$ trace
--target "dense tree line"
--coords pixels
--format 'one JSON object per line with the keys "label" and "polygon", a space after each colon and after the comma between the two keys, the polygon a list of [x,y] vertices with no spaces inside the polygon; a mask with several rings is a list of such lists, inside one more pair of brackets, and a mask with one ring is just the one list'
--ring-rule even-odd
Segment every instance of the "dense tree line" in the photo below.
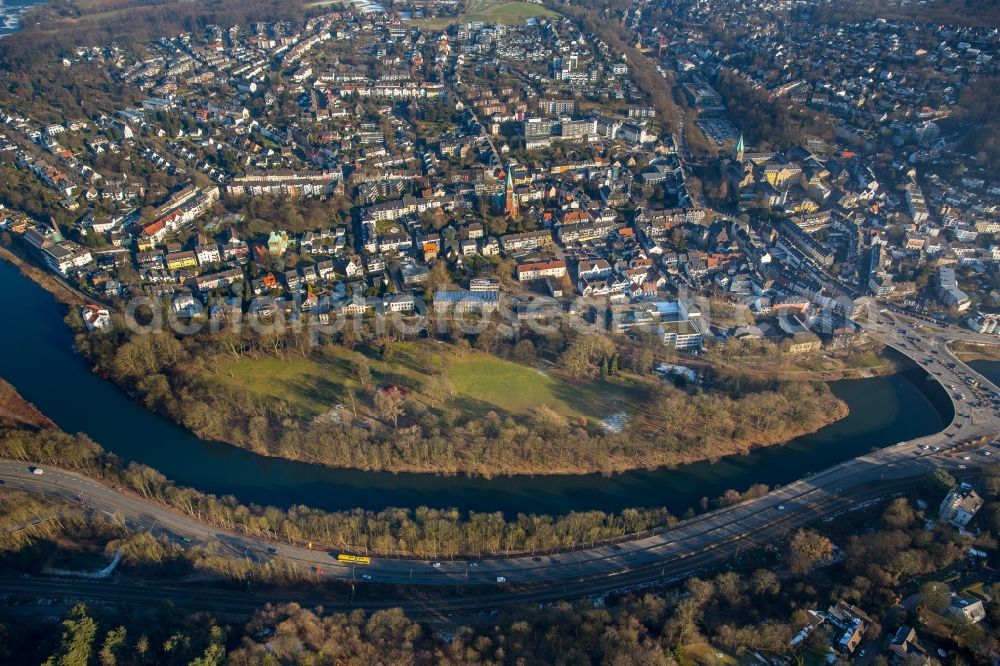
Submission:
{"label": "dense tree line", "polygon": [[[422,367],[424,399],[409,398],[396,405],[386,405],[371,378],[351,377],[352,393],[346,398],[356,416],[360,411],[370,417],[365,428],[348,418],[336,423],[295,419],[296,406],[287,400],[263,397],[243,388],[221,385],[211,375],[226,359],[303,356],[324,353],[309,345],[308,332],[288,330],[271,335],[243,334],[231,331],[183,336],[166,333],[139,335],[78,336],[78,346],[96,365],[96,370],[140,396],[146,406],[169,416],[204,438],[220,440],[261,454],[341,467],[378,471],[416,471],[484,474],[610,472],[680,464],[742,452],[753,446],[781,443],[845,416],[844,406],[823,383],[761,381],[719,374],[707,390],[700,387],[677,387],[664,381],[646,381],[640,412],[621,433],[609,432],[594,421],[567,418],[540,404],[528,418],[489,412],[484,416],[452,409],[446,400],[455,392],[435,367]],[[560,367],[583,383],[626,369],[650,374],[654,356],[647,347],[592,334],[559,339]],[[533,360],[546,340],[501,341],[490,328],[472,341],[475,348]],[[392,349],[391,340],[360,333],[368,348]],[[327,344],[358,344],[363,339],[342,337]],[[464,335],[454,334],[455,343],[470,344]]]}
{"label": "dense tree line", "polygon": [[[970,545],[996,553],[995,531],[987,520],[973,524],[983,532],[977,537],[941,525],[925,530],[916,498],[935,504],[946,489],[932,481],[927,486],[821,528],[801,530],[751,560],[763,563],[704,573],[679,583],[665,583],[637,593],[611,594],[601,600],[505,608],[491,622],[445,629],[413,621],[400,608],[375,612],[328,613],[291,603],[262,607],[245,623],[222,624],[207,613],[184,614],[168,607],[118,613],[112,608],[72,607],[60,624],[23,622],[23,616],[0,616],[0,658],[13,663],[118,664],[338,664],[342,663],[488,665],[513,664],[639,664],[662,665],[702,663],[704,644],[740,659],[753,660],[755,652],[799,664],[811,654],[824,655],[837,637],[829,623],[819,626],[797,650],[791,638],[815,621],[809,609],[825,609],[841,600],[857,605],[877,620],[867,633],[868,640],[908,623],[949,651],[949,664],[989,663],[989,654],[998,648],[997,637],[978,627],[939,615],[949,602],[948,587],[934,578],[960,563]],[[989,625],[1000,623],[1000,584],[983,587]],[[995,506],[1000,488],[1000,476],[991,472],[983,482],[985,495]],[[916,606],[897,605],[904,591],[916,591]],[[928,582],[906,588],[906,577],[928,573]]]}
{"label": "dense tree line", "polygon": [[975,157],[988,173],[996,174],[1000,168],[1000,120],[997,116],[996,110],[1000,101],[1000,76],[981,77],[963,90],[953,113],[946,125],[956,130],[961,138],[960,147]]}
{"label": "dense tree line", "polygon": [[88,510],[85,506],[17,490],[8,490],[0,496],[0,571],[15,573],[45,573],[46,565],[61,553],[68,551],[104,557],[109,561],[120,551],[122,558],[119,568],[127,573],[157,577],[197,574],[233,580],[282,585],[300,582],[308,575],[281,558],[258,562],[224,553],[215,543],[184,548],[166,537],[129,530],[121,517]]}
{"label": "dense tree line", "polygon": [[722,69],[714,81],[715,87],[725,101],[728,113],[743,130],[747,144],[756,149],[786,150],[793,147],[804,145],[808,136],[816,136],[828,140],[832,138],[832,124],[828,119],[817,113],[799,106],[784,98],[770,98],[766,92],[754,88],[741,76],[731,71]]}
{"label": "dense tree line", "polygon": [[[508,522],[501,513],[463,513],[453,509],[387,509],[379,512],[359,510],[331,513],[297,505],[286,511],[271,507],[241,505],[233,496],[219,497],[176,485],[154,469],[134,463],[125,466],[84,435],[71,435],[50,429],[37,432],[3,427],[0,431],[0,457],[57,465],[85,472],[119,489],[168,506],[197,519],[252,536],[296,544],[309,542],[335,549],[386,555],[414,555],[424,558],[534,552],[623,537],[650,528],[671,524],[674,519],[663,509],[626,509],[620,514],[607,514],[599,511],[575,512],[559,517],[520,514]],[[177,555],[170,545],[139,541],[130,545],[138,563]],[[233,562],[213,561],[214,552],[208,551],[202,565],[211,570],[241,577],[252,575],[264,577],[269,572],[237,571]]]}
{"label": "dense tree line", "polygon": [[613,53],[620,54],[627,58],[631,77],[641,91],[646,94],[650,104],[657,110],[657,122],[669,133],[675,132],[679,127],[681,114],[673,94],[674,78],[673,71],[665,70],[662,74],[658,72],[656,62],[628,43],[618,21],[622,9],[614,6],[621,3],[605,3],[600,7],[596,7],[590,2],[569,1],[560,3],[557,8],[559,12],[577,21],[584,31],[595,34],[608,44]]}
{"label": "dense tree line", "polygon": [[883,3],[875,4],[862,0],[837,0],[828,3],[816,5],[813,21],[818,24],[827,23],[840,24],[881,19],[912,22],[919,24],[957,26],[979,26],[991,29],[1000,23],[1000,6],[996,0],[937,0],[933,2],[903,3]]}

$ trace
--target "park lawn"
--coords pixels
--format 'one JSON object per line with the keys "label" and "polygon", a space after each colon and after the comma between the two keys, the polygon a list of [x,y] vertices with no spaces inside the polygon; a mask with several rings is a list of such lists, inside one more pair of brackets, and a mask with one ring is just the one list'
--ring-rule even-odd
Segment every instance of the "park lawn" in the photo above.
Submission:
{"label": "park lawn", "polygon": [[461,16],[453,17],[414,19],[407,21],[409,25],[430,31],[439,30],[444,30],[452,24],[462,22],[471,22],[500,23],[508,25],[522,25],[530,18],[546,17],[551,18],[558,17],[559,13],[540,5],[527,2],[505,2],[501,0],[472,0],[469,5],[468,11]]}
{"label": "park lawn", "polygon": [[267,355],[257,358],[228,359],[210,376],[212,381],[225,388],[247,391],[262,398],[285,401],[290,404],[296,415],[305,418],[314,417],[347,400],[347,388],[357,388],[357,382],[351,378],[351,355],[355,353],[345,349],[337,349],[329,351],[324,349],[304,358],[291,352],[286,359]]}
{"label": "park lawn", "polygon": [[481,9],[475,9],[463,16],[461,20],[471,22],[480,21],[490,23],[500,23],[508,25],[522,25],[530,18],[546,17],[551,18],[559,16],[556,12],[540,5],[524,2],[516,2],[494,3],[485,2],[479,4],[484,5]]}
{"label": "park lawn", "polygon": [[455,16],[451,17],[413,19],[405,21],[407,25],[413,28],[428,31],[441,31],[445,30],[451,25],[459,21],[460,17]]}
{"label": "park lawn", "polygon": [[626,407],[633,404],[641,391],[631,380],[619,378],[612,380],[580,382],[529,366],[479,352],[467,352],[460,356],[448,357],[445,375],[455,388],[456,395],[451,401],[454,406],[464,411],[481,414],[493,410],[518,415],[530,414],[537,406],[544,404],[564,416],[600,420],[619,411],[632,411]]}
{"label": "park lawn", "polygon": [[513,414],[528,414],[535,407],[544,403],[558,411],[561,402],[557,395],[557,382],[547,375],[533,368],[479,352],[468,352],[461,356],[449,357],[445,375],[455,388],[456,395],[451,402],[460,409],[484,413],[492,409]]}
{"label": "park lawn", "polygon": [[685,656],[704,666],[735,666],[739,663],[737,659],[726,653],[706,643],[696,643],[683,646],[683,652]]}
{"label": "park lawn", "polygon": [[454,395],[445,401],[445,405],[472,416],[481,416],[491,411],[514,416],[528,416],[542,403],[568,418],[587,418],[599,421],[617,412],[634,414],[643,394],[642,382],[628,377],[617,377],[600,381],[579,381],[474,350],[458,350],[451,345],[407,342],[392,344],[392,357],[384,362],[372,348],[353,351],[338,346],[322,347],[305,358],[291,350],[284,359],[265,354],[259,358],[222,359],[206,380],[222,388],[247,391],[261,398],[287,402],[296,417],[312,419],[339,404],[349,405],[352,393],[363,411],[371,407],[371,401],[355,376],[354,362],[367,359],[375,385],[395,384],[406,387],[413,398],[435,408],[442,404],[429,397],[426,388],[433,375],[437,372],[454,387]]}
{"label": "park lawn", "polygon": [[870,352],[862,354],[854,354],[848,357],[845,361],[845,366],[849,368],[862,369],[869,369],[881,367],[887,364],[888,360],[875,353]]}

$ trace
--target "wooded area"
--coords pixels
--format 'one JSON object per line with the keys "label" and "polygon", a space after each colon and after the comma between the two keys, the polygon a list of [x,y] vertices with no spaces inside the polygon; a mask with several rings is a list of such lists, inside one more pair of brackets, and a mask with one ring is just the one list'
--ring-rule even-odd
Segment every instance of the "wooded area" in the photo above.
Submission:
{"label": "wooded area", "polygon": [[826,140],[832,139],[833,133],[832,123],[825,117],[805,107],[797,105],[788,99],[779,97],[772,99],[763,91],[754,88],[740,76],[730,71],[721,70],[714,83],[716,89],[725,101],[727,111],[730,116],[739,119],[747,144],[753,146],[755,150],[787,150],[793,147],[805,145],[808,137],[813,136]]}
{"label": "wooded area", "polygon": [[[984,481],[988,512],[977,538],[942,524],[925,530],[926,512],[917,506],[917,498],[935,505],[945,492],[940,479],[930,478],[922,488],[813,529],[803,529],[756,555],[750,554],[733,570],[709,571],[680,583],[665,583],[640,592],[608,595],[598,604],[590,600],[503,609],[487,623],[441,629],[415,622],[398,609],[373,612],[329,613],[292,603],[262,607],[248,622],[224,623],[206,613],[183,613],[171,607],[133,609],[123,614],[112,606],[72,607],[60,624],[26,621],[0,610],[0,658],[8,663],[111,664],[250,664],[333,663],[490,665],[495,664],[635,664],[666,665],[698,663],[707,652],[723,663],[752,658],[753,652],[791,659],[821,658],[837,636],[833,627],[822,624],[796,649],[791,638],[816,620],[809,609],[824,609],[842,600],[861,608],[876,620],[866,632],[867,639],[893,633],[898,625],[908,624],[947,649],[954,663],[987,663],[988,655],[999,647],[996,637],[981,627],[942,615],[949,587],[935,578],[951,567],[962,567],[968,547],[995,550],[1000,514],[1000,477],[992,472]],[[990,625],[1000,623],[1000,584],[980,588]],[[928,574],[928,583],[906,587],[909,578]],[[904,588],[913,600],[909,605],[897,604]]]}
{"label": "wooded area", "polygon": [[[782,443],[844,417],[847,409],[822,383],[754,379],[719,370],[709,385],[678,387],[651,374],[654,354],[642,345],[597,334],[578,336],[565,331],[558,340],[500,340],[492,327],[472,339],[471,347],[515,358],[526,357],[532,367],[544,367],[537,355],[544,344],[558,353],[557,367],[582,387],[626,367],[646,377],[636,388],[638,411],[621,432],[610,432],[598,422],[607,403],[598,389],[586,419],[554,416],[552,405],[539,404],[527,419],[497,410],[461,409],[462,397],[443,383],[438,367],[416,367],[413,390],[422,390],[427,397],[401,397],[397,404],[388,405],[378,384],[355,368],[334,371],[355,376],[333,378],[350,389],[340,400],[350,418],[315,420],[297,419],[295,403],[213,381],[212,375],[232,358],[249,358],[250,368],[265,358],[287,361],[322,353],[309,345],[309,331],[290,329],[266,336],[229,331],[183,336],[166,333],[128,335],[121,326],[115,335],[77,336],[78,346],[100,372],[139,396],[146,406],[173,418],[203,438],[220,440],[265,455],[362,470],[483,474],[614,472],[681,464],[743,452],[752,447]],[[388,365],[386,376],[394,377],[391,363],[378,350],[392,349],[392,340],[365,332],[328,339],[326,344],[367,350],[372,364]],[[459,354],[471,342],[461,334],[452,337]],[[263,370],[254,382],[279,381]]]}

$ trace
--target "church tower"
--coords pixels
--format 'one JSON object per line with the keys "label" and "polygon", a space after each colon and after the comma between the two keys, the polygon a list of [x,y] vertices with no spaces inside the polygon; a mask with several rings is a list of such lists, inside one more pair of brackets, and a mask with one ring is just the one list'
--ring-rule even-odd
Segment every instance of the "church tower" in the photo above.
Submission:
{"label": "church tower", "polygon": [[505,214],[512,219],[518,215],[518,208],[514,190],[511,164],[506,170],[505,195]]}
{"label": "church tower", "polygon": [[738,163],[743,163],[744,159],[744,140],[742,132],[736,145],[735,153],[735,158]]}

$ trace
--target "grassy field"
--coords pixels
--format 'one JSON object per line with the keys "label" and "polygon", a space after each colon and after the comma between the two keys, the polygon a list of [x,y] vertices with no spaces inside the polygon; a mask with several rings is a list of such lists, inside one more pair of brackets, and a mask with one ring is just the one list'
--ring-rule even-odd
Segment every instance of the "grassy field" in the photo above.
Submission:
{"label": "grassy field", "polygon": [[527,2],[506,2],[502,0],[470,0],[466,12],[458,17],[423,19],[417,19],[407,22],[412,26],[431,31],[445,29],[452,23],[479,21],[489,23],[499,23],[507,25],[523,25],[529,18],[558,17],[557,13],[541,5]]}
{"label": "grassy field", "polygon": [[394,384],[406,387],[414,399],[425,403],[432,409],[455,408],[467,415],[480,416],[492,411],[511,416],[529,415],[539,405],[544,404],[566,417],[600,420],[619,411],[631,413],[642,398],[642,384],[626,378],[589,382],[580,382],[475,350],[460,351],[448,345],[417,343],[393,344],[391,359],[383,362],[373,350],[352,351],[339,347],[317,349],[308,358],[291,352],[285,359],[267,355],[258,358],[224,359],[207,379],[223,388],[244,390],[266,399],[284,401],[290,405],[292,414],[300,418],[313,418],[340,404],[350,406],[352,391],[361,411],[370,408],[370,400],[354,373],[355,362],[367,360],[375,385]]}
{"label": "grassy field", "polygon": [[579,383],[524,365],[507,361],[487,354],[476,353],[449,359],[445,375],[456,389],[456,397],[451,400],[454,406],[469,412],[484,412],[493,409],[517,415],[527,414],[540,404],[545,404],[565,416],[601,419],[618,411],[624,410],[626,405],[638,397],[639,387],[628,381],[611,380]]}
{"label": "grassy field", "polygon": [[[500,23],[508,25],[523,25],[529,18],[548,17],[557,17],[557,13],[540,5],[524,2],[490,2],[478,3],[472,2],[470,6],[470,11],[462,18],[467,21],[481,21],[491,23]],[[481,8],[474,8],[475,4],[486,5]]]}
{"label": "grassy field", "polygon": [[356,355],[347,349],[319,350],[306,358],[291,353],[286,360],[270,356],[256,358],[226,359],[208,379],[224,388],[243,390],[267,399],[286,401],[291,405],[295,415],[305,418],[314,417],[329,410],[335,405],[349,400],[348,390],[360,388],[359,384],[352,376],[352,363]]}
{"label": "grassy field", "polygon": [[683,646],[683,650],[684,656],[692,660],[699,665],[710,666],[736,666],[739,662],[732,656],[706,643],[697,643]]}
{"label": "grassy field", "polygon": [[459,21],[459,17],[447,17],[443,18],[414,19],[406,22],[407,25],[426,31],[442,31],[447,29],[450,25]]}
{"label": "grassy field", "polygon": [[983,344],[982,345],[957,342],[952,344],[951,347],[958,357],[965,361],[982,359],[989,360],[996,360],[1000,359],[1000,345]]}

